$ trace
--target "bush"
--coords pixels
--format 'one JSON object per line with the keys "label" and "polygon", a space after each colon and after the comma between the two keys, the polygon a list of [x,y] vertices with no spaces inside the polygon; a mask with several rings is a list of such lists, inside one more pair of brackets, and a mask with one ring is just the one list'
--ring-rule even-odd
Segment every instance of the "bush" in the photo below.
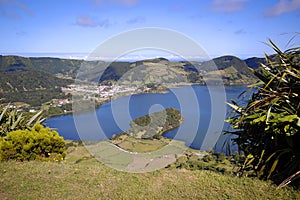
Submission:
{"label": "bush", "polygon": [[9,132],[5,138],[0,137],[0,160],[9,160],[11,159],[19,161],[39,160],[52,161],[60,161],[64,159],[66,154],[65,142],[63,138],[55,131],[51,130],[50,128],[46,128],[39,124],[37,124],[29,130],[18,130]]}
{"label": "bush", "polygon": [[235,129],[232,133],[238,136],[234,140],[245,154],[246,158],[243,168],[249,168],[255,171],[259,177],[273,180],[277,182],[300,171],[300,91],[300,47],[292,48],[283,52],[271,41],[269,42],[276,53],[275,60],[266,55],[266,64],[261,64],[259,69],[253,72],[260,80],[246,106],[240,106],[233,102],[232,106],[236,114],[227,120],[233,125],[232,128]]}

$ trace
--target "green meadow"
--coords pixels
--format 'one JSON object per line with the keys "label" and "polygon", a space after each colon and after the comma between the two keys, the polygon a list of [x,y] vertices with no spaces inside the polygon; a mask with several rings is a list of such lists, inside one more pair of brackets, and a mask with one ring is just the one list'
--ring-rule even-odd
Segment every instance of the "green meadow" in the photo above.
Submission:
{"label": "green meadow", "polygon": [[24,162],[18,162],[14,161],[0,162],[0,199],[103,199],[300,199],[300,191],[295,190],[289,186],[279,189],[275,188],[278,187],[270,182],[258,180],[257,178],[239,177],[232,175],[225,175],[207,170],[191,170],[171,168],[166,168],[146,173],[131,173],[119,171],[107,166],[90,155],[90,154],[83,145],[68,145],[66,161],[61,163],[36,161]]}

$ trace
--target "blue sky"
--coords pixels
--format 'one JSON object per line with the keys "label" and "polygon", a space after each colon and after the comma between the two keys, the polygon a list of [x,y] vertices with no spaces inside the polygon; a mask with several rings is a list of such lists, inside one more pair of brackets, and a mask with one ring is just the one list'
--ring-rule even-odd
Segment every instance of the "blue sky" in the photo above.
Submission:
{"label": "blue sky", "polygon": [[[215,57],[229,54],[244,58],[254,56],[263,56],[263,52],[272,53],[271,49],[263,43],[269,38],[275,41],[281,49],[285,49],[288,41],[300,31],[300,0],[270,0],[266,1],[258,0],[188,0],[184,1],[173,0],[55,0],[0,0],[0,54],[13,54],[27,56],[59,56],[63,57],[74,56],[82,57],[90,53],[100,44],[109,38],[122,32],[138,28],[149,27],[157,27],[170,29],[180,32],[193,39],[203,47],[211,57]],[[300,40],[300,34],[294,38],[291,44],[299,46]]]}

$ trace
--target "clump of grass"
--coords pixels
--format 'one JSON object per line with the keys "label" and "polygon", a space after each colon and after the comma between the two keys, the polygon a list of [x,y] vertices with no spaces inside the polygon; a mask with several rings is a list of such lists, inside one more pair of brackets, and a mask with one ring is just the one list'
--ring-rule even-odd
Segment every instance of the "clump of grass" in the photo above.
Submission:
{"label": "clump of grass", "polygon": [[[186,153],[178,157],[175,163],[171,165],[170,165],[166,168],[172,168],[192,170],[208,170],[216,172],[223,174],[232,175],[240,175],[240,171],[239,171],[245,160],[245,158],[244,154],[239,154],[241,153],[236,152],[231,156],[227,156],[224,154],[220,152],[215,152],[213,151],[198,153],[191,151],[187,151]],[[248,171],[246,175],[247,176],[252,176],[253,172],[252,171]]]}

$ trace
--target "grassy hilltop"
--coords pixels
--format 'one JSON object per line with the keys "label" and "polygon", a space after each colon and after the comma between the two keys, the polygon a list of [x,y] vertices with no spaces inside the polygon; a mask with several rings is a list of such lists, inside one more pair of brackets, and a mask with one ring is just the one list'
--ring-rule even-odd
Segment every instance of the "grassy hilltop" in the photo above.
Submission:
{"label": "grassy hilltop", "polygon": [[90,155],[83,146],[69,146],[66,162],[59,163],[34,161],[30,162],[17,162],[13,161],[5,162],[0,162],[0,199],[300,199],[300,192],[287,187],[283,188],[277,190],[275,185],[267,182],[245,177],[238,177],[231,175],[223,175],[219,173],[203,170],[197,170],[193,171],[181,169],[163,169],[147,173],[131,173],[121,172],[108,167],[94,159]]}

